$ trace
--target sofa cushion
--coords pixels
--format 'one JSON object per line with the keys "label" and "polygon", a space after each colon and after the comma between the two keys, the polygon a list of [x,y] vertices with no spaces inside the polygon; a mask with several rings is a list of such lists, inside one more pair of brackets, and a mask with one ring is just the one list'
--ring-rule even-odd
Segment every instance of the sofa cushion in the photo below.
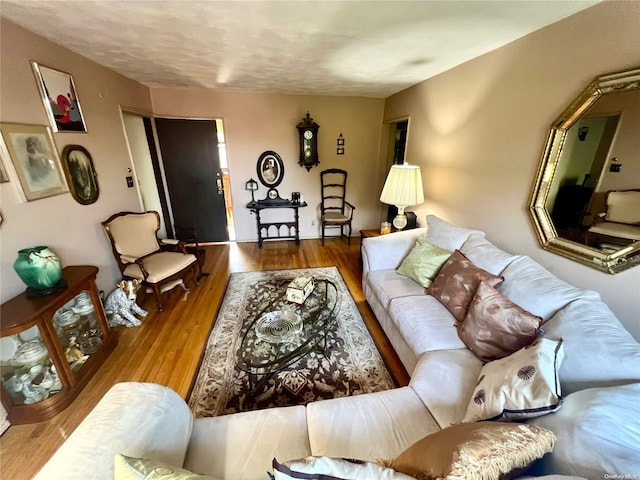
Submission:
{"label": "sofa cushion", "polygon": [[573,393],[565,397],[563,408],[554,414],[529,420],[529,423],[553,430],[558,438],[553,452],[535,465],[533,473],[556,473],[568,475],[576,475],[591,479],[616,478],[636,478],[640,473],[640,383],[621,386],[588,389]]}
{"label": "sofa cushion", "polygon": [[118,452],[129,456],[152,458],[174,465],[182,465],[191,436],[193,417],[186,403],[177,393],[166,387],[155,384],[131,382],[117,383],[111,388],[35,477],[39,480],[82,480],[100,478],[112,479],[114,474],[114,457]]}
{"label": "sofa cushion", "polygon": [[542,317],[545,322],[559,310],[572,301],[581,298],[599,300],[600,296],[596,292],[577,288],[560,279],[527,256],[521,256],[509,264],[502,273],[504,280],[498,289],[515,303],[534,314]]}
{"label": "sofa cushion", "polygon": [[424,287],[430,286],[434,278],[451,255],[452,252],[427,242],[424,236],[419,236],[415,245],[399,266],[397,270],[399,274],[410,278],[419,284]]}
{"label": "sofa cushion", "polygon": [[475,234],[480,236],[484,236],[484,232],[460,227],[453,225],[434,215],[427,215],[426,219],[427,223],[426,238],[427,241],[442,248],[453,251],[461,247],[471,234]]}
{"label": "sofa cushion", "polygon": [[483,367],[465,416],[462,422],[474,422],[482,420],[514,420],[534,417],[550,413],[560,408],[562,404],[558,374],[558,370],[563,358],[562,342],[541,338],[536,343],[504,358],[487,363]]}
{"label": "sofa cushion", "polygon": [[457,249],[446,262],[427,291],[449,310],[458,322],[462,322],[466,315],[470,303],[481,281],[486,281],[490,286],[495,286],[502,282],[502,277],[494,275],[478,267]]}
{"label": "sofa cushion", "polygon": [[307,417],[311,454],[315,456],[343,457],[371,461],[382,458],[392,458],[422,437],[439,430],[438,425],[410,386],[386,391],[314,402],[307,404]]}
{"label": "sofa cushion", "polygon": [[362,239],[363,276],[366,277],[366,274],[370,271],[391,269],[395,270],[413,247],[418,237],[426,234],[426,227],[400,231],[375,237],[371,237]]}
{"label": "sofa cushion", "polygon": [[458,325],[458,332],[462,340],[474,354],[483,361],[487,362],[507,356],[526,346],[530,345],[537,337],[542,318],[533,315],[512,302],[497,290],[483,281],[479,286],[470,305],[464,322]]}
{"label": "sofa cushion", "polygon": [[447,309],[432,296],[423,295],[415,297],[403,297],[392,300],[388,310],[391,319],[413,351],[418,358],[424,352],[436,350],[466,348],[465,345],[459,337],[455,325],[455,319]]}
{"label": "sofa cushion", "polygon": [[520,255],[515,255],[502,250],[495,246],[484,237],[484,234],[472,233],[461,247],[460,251],[464,254],[477,266],[495,275],[500,275],[505,268],[512,262],[522,256]]}
{"label": "sofa cushion", "polygon": [[601,387],[640,382],[640,345],[623,326],[603,301],[581,299],[572,302],[562,309],[543,325],[544,336],[550,338],[563,338],[563,346],[565,353],[565,359],[559,372],[563,395],[591,387]]}
{"label": "sofa cushion", "polygon": [[441,428],[445,428],[453,424],[460,423],[464,416],[482,368],[482,363],[469,349],[457,349],[455,350],[442,350],[427,352],[421,356],[411,378],[410,385],[428,409]]}
{"label": "sofa cushion", "polygon": [[500,480],[510,473],[521,471],[553,449],[555,438],[553,431],[532,425],[495,422],[481,422],[483,423],[454,425],[421,439],[390,462],[390,466],[396,470],[418,478],[437,479],[469,479]]}
{"label": "sofa cushion", "polygon": [[200,475],[173,465],[151,459],[129,457],[117,453],[114,460],[114,480],[217,480],[213,477]]}
{"label": "sofa cushion", "polygon": [[281,464],[274,458],[273,465],[274,480],[294,480],[298,479],[311,480],[358,480],[365,479],[388,480],[415,480],[414,478],[398,472],[394,470],[372,462],[350,459],[312,456],[301,459],[291,460]]}
{"label": "sofa cushion", "polygon": [[407,277],[399,274],[396,270],[379,270],[370,272],[366,287],[370,287],[380,303],[387,308],[392,299],[407,296],[424,296],[424,287]]}
{"label": "sofa cushion", "polygon": [[216,477],[238,480],[250,480],[267,477],[265,472],[271,469],[272,458],[300,458],[311,455],[309,444],[307,428],[306,411],[304,406],[291,406],[239,413],[207,418],[199,418],[194,421],[193,432],[184,464],[184,468]]}

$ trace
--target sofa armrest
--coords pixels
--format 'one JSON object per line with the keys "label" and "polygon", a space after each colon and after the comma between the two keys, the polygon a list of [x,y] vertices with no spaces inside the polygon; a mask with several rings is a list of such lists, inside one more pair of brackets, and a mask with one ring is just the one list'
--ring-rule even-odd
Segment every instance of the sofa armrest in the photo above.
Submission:
{"label": "sofa armrest", "polygon": [[193,417],[184,400],[173,390],[157,384],[127,382],[114,385],[40,471],[36,476],[35,480],[112,480],[114,476],[114,455],[120,453],[128,456],[150,458],[182,467],[192,433]]}
{"label": "sofa armrest", "polygon": [[413,247],[418,237],[426,232],[426,227],[424,227],[363,239],[362,244],[363,272],[363,278],[370,271],[379,270],[396,269]]}

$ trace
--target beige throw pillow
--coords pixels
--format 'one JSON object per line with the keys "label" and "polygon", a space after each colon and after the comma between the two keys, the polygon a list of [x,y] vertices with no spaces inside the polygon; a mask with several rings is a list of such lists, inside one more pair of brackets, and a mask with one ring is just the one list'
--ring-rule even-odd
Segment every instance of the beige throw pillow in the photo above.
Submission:
{"label": "beige throw pillow", "polygon": [[114,480],[217,480],[213,477],[200,475],[178,467],[162,462],[150,459],[130,457],[120,454],[116,454],[114,461]]}
{"label": "beige throw pillow", "polygon": [[487,362],[507,356],[526,346],[530,345],[537,337],[542,318],[534,315],[515,304],[493,287],[482,281],[472,300],[463,323],[458,325],[458,335],[471,351],[483,361]]}
{"label": "beige throw pillow", "polygon": [[553,450],[556,438],[553,432],[533,425],[501,422],[483,422],[479,423],[454,425],[421,439],[388,463],[395,470],[415,477],[420,480],[434,480],[438,479],[457,480],[467,480],[472,479],[495,480],[504,479],[511,472],[520,472],[536,460]]}
{"label": "beige throw pillow", "polygon": [[466,412],[463,422],[476,422],[482,420],[515,420],[535,417],[551,413],[559,409],[562,403],[558,373],[563,357],[562,340],[554,340],[540,337],[533,345],[523,348],[507,357],[487,363],[483,367]]}
{"label": "beige throw pillow", "polygon": [[503,281],[503,277],[494,275],[476,266],[463,254],[457,249],[446,262],[426,292],[433,296],[451,312],[458,322],[462,322],[465,318],[470,303],[481,281],[495,287]]}
{"label": "beige throw pillow", "polygon": [[451,255],[451,251],[441,248],[428,242],[424,236],[420,236],[412,249],[399,266],[397,272],[402,275],[410,278],[425,288],[431,285],[432,281],[445,263]]}

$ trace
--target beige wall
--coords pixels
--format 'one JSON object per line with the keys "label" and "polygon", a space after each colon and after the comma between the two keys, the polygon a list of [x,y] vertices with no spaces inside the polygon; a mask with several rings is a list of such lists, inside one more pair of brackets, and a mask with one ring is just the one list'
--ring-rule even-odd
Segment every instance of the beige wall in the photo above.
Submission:
{"label": "beige wall", "polygon": [[537,241],[527,209],[532,184],[551,122],[568,106],[596,75],[640,66],[640,2],[604,2],[388,98],[385,104],[385,119],[410,115],[407,159],[422,166],[426,203],[419,209],[421,216],[432,212],[454,223],[484,230],[491,241],[510,251],[528,254],[559,276],[576,285],[597,290],[629,330],[640,340],[640,267],[611,276],[542,250]]}
{"label": "beige wall", "polygon": [[29,61],[31,60],[72,74],[89,133],[54,133],[54,139],[59,153],[68,144],[83,145],[91,154],[98,177],[100,196],[96,203],[85,206],[76,202],[69,193],[20,204],[13,182],[0,184],[0,208],[4,221],[0,226],[1,284],[1,298],[3,302],[23,291],[25,287],[12,268],[19,249],[39,245],[47,245],[60,256],[63,265],[92,264],[100,268],[98,287],[110,292],[119,273],[100,223],[118,210],[139,210],[138,198],[135,190],[126,188],[125,176],[131,164],[125,141],[120,115],[119,104],[126,105],[149,111],[151,107],[148,89],[5,20],[0,18],[1,35],[0,66],[0,120],[4,122],[49,125]]}
{"label": "beige wall", "polygon": [[[348,171],[347,200],[358,207],[354,215],[353,229],[357,236],[360,228],[374,227],[379,223],[380,207],[379,196],[385,160],[380,158],[380,145],[384,100],[367,98],[236,93],[207,90],[151,88],[154,113],[159,116],[172,116],[188,118],[222,118],[225,130],[233,207],[238,241],[257,241],[255,217],[244,207],[251,197],[244,184],[250,177],[257,180],[256,163],[261,153],[268,150],[276,151],[283,160],[285,168],[284,181],[277,187],[282,197],[289,198],[292,191],[300,191],[309,207],[300,209],[300,234],[302,238],[317,238],[320,234],[317,208],[320,202],[320,171],[329,168],[342,168]],[[296,127],[308,110],[319,126],[319,150],[320,164],[309,171],[298,165],[298,135]],[[263,220],[290,217],[291,213],[270,211],[263,213]],[[345,139],[345,155],[336,155],[336,140],[341,131]],[[266,197],[266,188],[261,185],[255,199]]]}

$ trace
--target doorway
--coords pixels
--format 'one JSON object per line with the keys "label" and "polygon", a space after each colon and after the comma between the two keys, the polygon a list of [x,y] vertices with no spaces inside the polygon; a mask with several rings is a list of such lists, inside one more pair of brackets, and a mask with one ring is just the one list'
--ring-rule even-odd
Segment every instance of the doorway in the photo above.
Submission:
{"label": "doorway", "polygon": [[[387,154],[385,172],[386,177],[392,165],[400,165],[405,162],[406,154],[406,146],[408,131],[409,119],[400,119],[386,122],[389,126],[389,132]],[[398,208],[392,204],[387,207],[387,216],[386,221],[391,222],[398,212]]]}
{"label": "doorway", "polygon": [[222,120],[205,120],[145,117],[123,112],[126,133],[134,162],[136,179],[143,209],[161,211],[162,227],[160,234],[171,237],[176,228],[192,229],[197,232],[198,241],[202,243],[235,240],[227,161]]}

